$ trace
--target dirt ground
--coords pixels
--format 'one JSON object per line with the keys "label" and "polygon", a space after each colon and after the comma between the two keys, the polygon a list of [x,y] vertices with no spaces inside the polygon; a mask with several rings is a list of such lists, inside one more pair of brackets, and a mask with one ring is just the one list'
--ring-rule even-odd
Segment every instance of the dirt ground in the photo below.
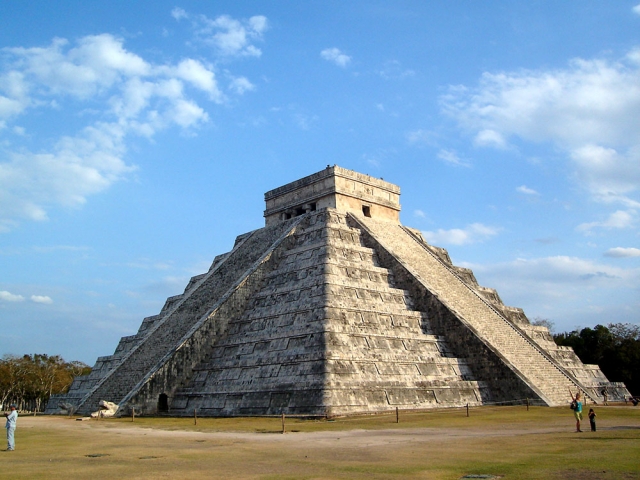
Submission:
{"label": "dirt ground", "polygon": [[[77,433],[87,433],[101,430],[112,435],[125,435],[130,438],[135,437],[147,437],[176,440],[210,440],[252,442],[264,444],[277,444],[287,448],[299,448],[335,445],[336,441],[342,440],[352,447],[365,447],[387,445],[396,445],[409,442],[429,443],[474,438],[507,437],[526,435],[557,433],[567,433],[567,425],[561,425],[523,428],[519,425],[503,425],[498,429],[489,430],[484,427],[466,428],[404,428],[373,430],[356,429],[352,430],[304,432],[298,431],[290,431],[283,434],[279,431],[247,433],[243,432],[214,432],[167,430],[122,422],[114,423],[110,420],[70,421],[67,417],[49,416],[22,416],[20,420],[20,429],[43,429]],[[184,419],[185,424],[191,424],[192,419]],[[207,420],[200,418],[201,424]]]}
{"label": "dirt ground", "polygon": [[307,422],[288,420],[288,433],[282,435],[279,419],[234,420],[198,419],[198,426],[193,426],[193,419],[155,419],[80,421],[64,417],[19,417],[15,452],[0,452],[0,478],[258,478],[262,479],[299,478],[415,478],[458,479],[468,475],[491,475],[495,478],[594,479],[640,479],[640,409],[614,407],[602,413],[598,432],[575,433],[570,410],[544,409],[527,413],[503,408],[497,413],[484,411],[467,418],[460,414],[412,416],[395,425],[395,418],[347,419],[334,422]]}

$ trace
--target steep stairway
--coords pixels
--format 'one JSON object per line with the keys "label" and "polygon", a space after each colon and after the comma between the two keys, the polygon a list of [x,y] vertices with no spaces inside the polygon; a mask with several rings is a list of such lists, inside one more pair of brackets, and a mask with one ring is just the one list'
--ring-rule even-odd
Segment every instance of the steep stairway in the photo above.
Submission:
{"label": "steep stairway", "polygon": [[380,265],[375,250],[364,246],[360,230],[347,225],[346,215],[332,212],[328,230],[326,267],[327,309],[327,379],[326,394],[333,410],[342,413],[362,411],[382,411],[394,408],[432,408],[438,406],[459,406],[467,404],[479,404],[490,399],[490,393],[483,382],[476,382],[466,361],[455,357],[449,350],[444,338],[434,335],[424,313],[417,310],[409,293],[397,286],[392,272]]}
{"label": "steep stairway", "polygon": [[[79,402],[78,413],[86,413],[96,409],[100,400],[111,401],[122,405],[123,401],[133,396],[141,386],[141,382],[148,380],[176,351],[189,335],[194,326],[203,321],[220,300],[244,278],[259,259],[273,248],[272,244],[295,225],[300,219],[253,231],[241,239],[227,256],[212,267],[208,273],[197,280],[190,290],[183,295],[172,298],[171,307],[166,310],[162,318],[155,320],[142,339],[122,357],[118,364],[103,377]],[[183,375],[190,375],[188,368]]]}
{"label": "steep stairway", "polygon": [[356,224],[366,231],[426,288],[454,313],[462,321],[490,348],[501,355],[516,374],[549,405],[562,405],[568,403],[568,388],[577,391],[580,385],[566,374],[561,368],[528,338],[494,309],[491,305],[467,285],[450,269],[445,266],[429,249],[407,230],[400,225],[387,222],[379,222],[363,216],[349,214]]}
{"label": "steep stairway", "polygon": [[195,367],[192,379],[176,391],[170,402],[170,414],[175,415],[192,415],[195,408],[202,415],[275,415],[279,414],[336,415],[390,410],[394,408],[427,408],[481,403],[491,395],[485,385],[474,380],[466,362],[451,355],[443,339],[430,333],[423,314],[414,309],[406,291],[395,287],[392,273],[380,267],[373,249],[363,246],[359,230],[348,226],[344,214],[327,210],[309,215],[297,228],[290,241],[276,252],[278,261],[264,277],[262,285],[251,297],[243,314],[229,323],[226,336],[215,343],[206,359]]}

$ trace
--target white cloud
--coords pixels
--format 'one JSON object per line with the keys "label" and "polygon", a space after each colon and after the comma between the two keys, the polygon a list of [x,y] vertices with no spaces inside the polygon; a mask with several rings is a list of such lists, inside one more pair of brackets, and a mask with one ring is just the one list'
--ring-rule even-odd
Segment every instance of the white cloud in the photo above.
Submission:
{"label": "white cloud", "polygon": [[640,64],[640,47],[633,48],[626,56],[629,61],[636,64]]}
{"label": "white cloud", "polygon": [[425,215],[424,211],[417,209],[418,210],[414,210],[414,215],[417,216],[415,217],[426,218],[426,213]]}
{"label": "white cloud", "polygon": [[515,138],[533,142],[550,142],[566,153],[573,166],[576,178],[587,191],[597,199],[628,204],[637,201],[629,196],[638,191],[640,184],[640,131],[637,120],[640,115],[640,60],[640,53],[635,49],[619,61],[574,59],[565,69],[551,70],[525,70],[514,72],[484,73],[476,88],[451,87],[449,93],[441,98],[443,111],[457,120],[461,126],[472,134],[476,145],[503,149],[510,148],[510,139]]}
{"label": "white cloud", "polygon": [[112,97],[109,101],[112,110],[115,115],[122,120],[129,120],[138,117],[144,110],[148,108],[155,91],[159,88],[158,84],[135,77],[124,82],[120,88],[120,95]]}
{"label": "white cloud", "polygon": [[406,77],[410,77],[415,75],[415,71],[410,69],[403,68],[400,62],[396,60],[392,60],[385,63],[383,69],[377,72],[381,77],[387,80],[394,79],[402,79]]}
{"label": "white cloud", "polygon": [[506,149],[508,146],[507,142],[501,133],[495,130],[491,129],[485,129],[478,132],[474,139],[474,143],[479,146],[486,147],[492,147],[500,149]]}
{"label": "white cloud", "polygon": [[261,41],[264,33],[269,27],[267,18],[263,16],[254,16],[246,20],[242,21],[234,19],[227,15],[223,15],[212,20],[203,15],[199,15],[195,21],[196,27],[196,33],[199,39],[205,43],[214,46],[220,54],[227,56],[254,56],[259,57],[262,53],[260,49],[253,45],[252,41]]}
{"label": "white cloud", "polygon": [[407,141],[411,144],[431,146],[435,146],[437,142],[437,134],[432,131],[420,129],[411,131],[406,134]]}
{"label": "white cloud", "polygon": [[255,90],[255,86],[245,77],[236,77],[238,78],[233,78],[229,86],[231,90],[240,95],[244,94],[246,92]]}
{"label": "white cloud", "polygon": [[464,245],[483,241],[497,235],[500,229],[492,227],[486,226],[480,223],[469,224],[465,229],[456,229],[446,230],[440,229],[436,231],[424,231],[422,232],[426,240],[430,243],[437,246],[446,245]]}
{"label": "white cloud", "polygon": [[629,149],[626,154],[622,154],[612,148],[607,148],[592,144],[587,144],[571,151],[571,157],[577,167],[576,175],[580,180],[595,197],[606,202],[616,201],[620,203],[636,203],[625,196],[637,190],[640,183],[640,143],[636,147]]}
{"label": "white cloud", "polygon": [[53,300],[48,296],[33,295],[29,298],[34,302],[36,303],[47,304],[52,304]]}
{"label": "white cloud", "polygon": [[192,84],[193,86],[209,93],[214,101],[220,102],[222,98],[222,95],[217,86],[214,72],[206,67],[196,60],[190,59],[186,59],[179,63],[175,70],[175,76]]}
{"label": "white cloud", "polygon": [[614,318],[622,322],[637,322],[637,310],[640,306],[637,294],[637,286],[640,282],[640,268],[619,268],[580,258],[563,256],[528,259],[518,259],[507,262],[485,265],[464,264],[471,269],[481,285],[496,288],[506,305],[523,308],[530,319],[538,316],[555,321],[558,331],[571,330],[577,325],[586,326],[602,323],[603,311],[608,318]]}
{"label": "white cloud", "polygon": [[516,188],[516,192],[522,193],[526,195],[539,195],[539,193],[535,190],[530,188],[525,185],[523,185]]}
{"label": "white cloud", "polygon": [[188,14],[187,13],[184,9],[177,7],[175,7],[171,12],[172,17],[179,21],[180,20],[184,18],[188,18]]}
{"label": "white cloud", "polygon": [[566,256],[556,256],[534,259],[517,259],[513,261],[494,265],[490,267],[477,268],[480,272],[489,268],[495,271],[506,272],[513,271],[515,276],[520,280],[528,279],[526,283],[543,283],[550,286],[560,283],[573,282],[579,283],[592,282],[596,283],[603,279],[616,279],[628,278],[628,274],[623,270],[619,268],[596,263],[589,260]]}
{"label": "white cloud", "polygon": [[3,49],[17,60],[13,74],[22,75],[26,85],[32,84],[40,88],[45,88],[52,94],[70,95],[85,98],[95,94],[101,90],[109,88],[123,77],[142,76],[149,74],[150,66],[142,58],[123,49],[122,40],[107,34],[86,36],[78,40],[76,47],[68,49],[69,42],[65,39],[55,38],[49,47],[24,48],[20,47]]}
{"label": "white cloud", "polygon": [[634,121],[640,105],[640,80],[637,66],[603,60],[587,60],[575,59],[566,70],[550,71],[526,71],[494,74],[484,73],[477,88],[473,90],[456,88],[449,95],[442,98],[445,111],[457,118],[464,126],[479,131],[491,129],[505,136],[518,136],[528,140],[541,141],[550,140],[571,148],[593,143],[599,144],[636,145],[640,139],[640,134]]}
{"label": "white cloud", "polygon": [[250,26],[250,31],[255,33],[260,34],[264,33],[269,27],[267,18],[263,16],[257,15],[259,16],[252,16],[248,22]]}
{"label": "white cloud", "polygon": [[262,41],[263,35],[269,28],[268,18],[261,16],[253,16],[246,20],[237,20],[227,15],[222,15],[212,20],[204,15],[191,15],[182,8],[176,7],[171,12],[172,17],[178,21],[185,19],[191,20],[197,39],[204,44],[212,46],[223,56],[252,56],[259,57],[263,52],[252,43],[256,41]]}
{"label": "white cloud", "polygon": [[51,153],[33,153],[26,151],[10,153],[10,162],[0,163],[0,212],[0,229],[4,224],[5,230],[12,226],[11,219],[24,218],[37,221],[47,219],[46,209],[53,205],[72,207],[81,206],[89,195],[100,192],[132,170],[121,158],[124,148],[122,144],[123,130],[116,124],[99,124],[95,126],[88,127],[76,137],[64,137],[57,144]]}
{"label": "white cloud", "polygon": [[637,5],[633,7],[632,6],[632,11],[636,14],[640,15],[640,4]]}
{"label": "white cloud", "polygon": [[[393,161],[398,155],[398,151],[394,148],[378,148],[371,152],[364,153],[361,157],[364,160],[371,166],[377,169],[389,161]],[[314,120],[318,119],[314,116]]]}
{"label": "white cloud", "polygon": [[[87,119],[85,126],[47,144],[41,144],[31,149],[5,143],[0,164],[0,233],[14,228],[21,219],[46,220],[48,210],[57,206],[78,206],[86,202],[88,196],[101,192],[136,168],[126,162],[128,138],[135,135],[151,137],[161,130],[174,126],[191,130],[209,121],[208,112],[191,97],[192,92],[204,91],[212,102],[221,103],[226,100],[219,88],[213,67],[191,58],[182,59],[178,64],[154,64],[127,50],[122,39],[108,34],[84,36],[73,43],[58,37],[45,47],[5,48],[0,71],[0,129],[31,111],[53,109],[61,119],[70,107],[77,108],[80,102],[89,103],[90,115],[77,117]],[[228,34],[243,29],[244,40],[238,40],[237,48],[249,48],[248,40],[258,38],[267,27],[266,18],[253,17],[243,25],[225,16],[219,23]],[[240,94],[254,87],[246,78],[238,77],[232,84],[231,92]],[[177,8],[172,14],[178,19],[187,14]],[[29,138],[37,138],[38,131],[29,131]],[[24,127],[12,126],[15,132],[24,132]]]}
{"label": "white cloud", "polygon": [[313,116],[302,114],[297,113],[293,114],[293,118],[294,122],[300,129],[305,130],[309,130],[313,124],[318,120],[318,116],[312,115]]}
{"label": "white cloud", "polygon": [[173,119],[174,122],[183,127],[186,128],[196,125],[199,123],[208,121],[208,115],[202,108],[192,101],[183,99],[179,99],[174,104],[169,113],[169,117]]}
{"label": "white cloud", "polygon": [[344,68],[350,63],[351,57],[345,54],[339,49],[334,47],[335,48],[328,48],[321,51],[320,54],[322,58]]}
{"label": "white cloud", "polygon": [[6,120],[18,115],[31,105],[31,101],[28,95],[27,87],[24,80],[24,74],[16,71],[10,71],[0,76],[0,129],[4,128]]}
{"label": "white cloud", "polygon": [[222,98],[212,69],[193,59],[184,59],[177,65],[152,65],[136,55],[124,49],[123,40],[107,34],[84,37],[78,40],[78,46],[70,48],[67,40],[56,38],[48,48],[17,48],[5,49],[13,61],[8,65],[9,71],[1,78],[0,87],[13,103],[0,110],[7,116],[24,111],[27,106],[43,106],[67,95],[94,100],[108,98],[112,109],[110,113],[121,119],[135,117],[149,107],[152,98],[178,101],[184,98],[184,83],[209,93],[212,100],[220,102]]}
{"label": "white cloud", "polygon": [[635,257],[640,257],[640,249],[631,247],[627,248],[621,247],[616,247],[610,249],[606,251],[604,255],[608,257],[620,258]]}
{"label": "white cloud", "polygon": [[381,162],[379,158],[376,157],[378,156],[374,153],[372,157],[371,154],[364,154],[363,153],[362,158],[366,160],[367,164],[375,168],[380,168]]}
{"label": "white cloud", "polygon": [[460,159],[457,153],[453,150],[448,150],[442,149],[437,153],[437,157],[442,160],[449,164],[459,166],[469,166],[469,163],[464,161]]}
{"label": "white cloud", "polygon": [[577,228],[578,231],[589,233],[593,228],[602,228],[610,230],[613,229],[622,229],[631,227],[635,221],[635,212],[631,211],[623,211],[619,210],[607,216],[608,218],[600,222],[593,222],[580,224]]}
{"label": "white cloud", "polygon": [[7,291],[0,291],[0,300],[10,302],[20,302],[24,301],[24,297],[20,295],[13,294]]}

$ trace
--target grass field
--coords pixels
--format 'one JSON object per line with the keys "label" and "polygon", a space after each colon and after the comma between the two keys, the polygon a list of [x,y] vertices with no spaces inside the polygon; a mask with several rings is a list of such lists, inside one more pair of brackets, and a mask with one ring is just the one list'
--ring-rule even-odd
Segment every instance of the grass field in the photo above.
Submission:
{"label": "grass field", "polygon": [[471,475],[490,475],[506,479],[640,479],[640,409],[629,406],[597,407],[598,431],[590,433],[588,420],[582,424],[584,433],[576,433],[572,413],[568,408],[484,407],[471,409],[469,418],[464,409],[417,413],[401,412],[399,424],[394,414],[326,420],[286,419],[286,435],[281,433],[281,418],[242,418],[222,419],[198,418],[196,426],[193,418],[135,418],[81,421],[65,417],[19,417],[15,452],[0,452],[0,478],[29,479],[204,478],[309,479],[457,479]]}

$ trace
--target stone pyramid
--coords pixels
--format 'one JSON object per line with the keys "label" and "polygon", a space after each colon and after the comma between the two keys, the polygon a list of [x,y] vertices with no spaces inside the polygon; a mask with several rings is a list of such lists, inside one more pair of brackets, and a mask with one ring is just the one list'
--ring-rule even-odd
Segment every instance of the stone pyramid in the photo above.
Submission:
{"label": "stone pyramid", "polygon": [[135,408],[136,413],[211,416],[296,414],[322,416],[380,412],[397,408],[414,409],[527,401],[551,406],[569,403],[568,390],[581,390],[594,401],[599,401],[602,388],[607,387],[610,400],[621,399],[627,392],[623,384],[609,382],[596,365],[583,365],[570,348],[556,346],[546,328],[531,325],[521,309],[504,306],[495,290],[479,286],[470,270],[453,266],[445,250],[427,244],[418,231],[399,224],[399,187],[388,182],[335,166],[266,193],[265,227],[239,236],[230,252],[217,256],[208,272],[192,278],[182,294],[168,299],[160,314],[144,319],[136,335],[122,338],[113,356],[99,357],[90,375],[76,378],[67,395],[51,397],[47,411],[54,414],[60,404],[71,404],[79,414],[95,410],[101,399],[117,403],[123,415]]}

